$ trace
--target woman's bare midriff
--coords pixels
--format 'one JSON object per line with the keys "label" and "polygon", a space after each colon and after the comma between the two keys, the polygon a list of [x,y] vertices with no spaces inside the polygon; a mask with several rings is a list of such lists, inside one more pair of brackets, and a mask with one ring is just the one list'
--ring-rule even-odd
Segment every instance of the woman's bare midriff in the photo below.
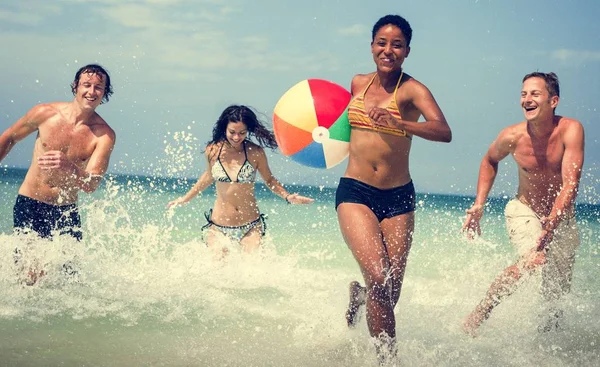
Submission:
{"label": "woman's bare midriff", "polygon": [[387,189],[402,186],[410,182],[411,178],[409,170],[409,155],[411,144],[411,140],[405,137],[392,136],[372,131],[353,129],[351,139],[351,148],[349,156],[349,162],[344,176],[358,180],[372,186],[382,189]]}
{"label": "woman's bare midriff", "polygon": [[216,185],[217,198],[214,205],[211,219],[220,225],[231,226],[238,226],[246,224],[258,218],[260,213],[254,193],[254,184],[250,183],[237,183],[217,182]]}

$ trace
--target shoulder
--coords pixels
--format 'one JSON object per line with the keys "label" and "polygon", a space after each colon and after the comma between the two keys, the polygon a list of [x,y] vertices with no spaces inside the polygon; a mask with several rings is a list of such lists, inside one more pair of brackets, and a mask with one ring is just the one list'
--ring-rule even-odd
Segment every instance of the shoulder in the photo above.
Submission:
{"label": "shoulder", "polygon": [[399,90],[411,96],[415,96],[426,95],[431,94],[429,89],[422,83],[410,75],[405,73],[404,72],[401,83],[399,87]]}
{"label": "shoulder", "polygon": [[521,140],[521,138],[525,136],[527,131],[527,123],[524,121],[508,126],[501,130],[496,139],[496,143],[509,148],[514,148]]}
{"label": "shoulder", "polygon": [[576,130],[583,130],[583,126],[580,121],[577,120],[572,118],[560,116],[556,116],[558,119],[558,125],[561,129],[565,131]]}
{"label": "shoulder", "polygon": [[583,126],[580,121],[575,119],[561,116],[556,116],[558,119],[558,127],[560,130],[561,135],[565,141],[575,142],[579,141],[583,141],[584,137],[584,130]]}
{"label": "shoulder", "polygon": [[208,144],[204,152],[205,157],[210,158],[217,154],[221,144],[220,142],[215,142],[217,143],[212,143]]}
{"label": "shoulder", "polygon": [[116,133],[101,116],[96,113],[92,118],[91,122],[90,127],[96,134],[106,139],[114,141],[116,138]]}
{"label": "shoulder", "polygon": [[30,119],[33,119],[41,122],[45,121],[58,114],[59,114],[61,109],[68,105],[67,103],[53,102],[55,103],[45,103],[39,104],[35,106],[28,111],[26,116]]}
{"label": "shoulder", "polygon": [[352,78],[351,85],[351,91],[352,95],[354,95],[364,89],[374,74],[374,71],[373,73],[363,74],[357,74]]}
{"label": "shoulder", "polygon": [[264,148],[253,142],[247,140],[246,143],[246,147],[248,156],[257,158],[262,157],[266,157],[266,154]]}

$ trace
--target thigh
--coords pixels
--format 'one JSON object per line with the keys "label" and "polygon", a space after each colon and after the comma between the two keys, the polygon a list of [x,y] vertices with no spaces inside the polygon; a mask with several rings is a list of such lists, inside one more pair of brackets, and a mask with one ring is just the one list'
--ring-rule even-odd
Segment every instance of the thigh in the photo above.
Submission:
{"label": "thigh", "polygon": [[554,233],[554,237],[548,246],[548,251],[546,255],[546,265],[542,271],[543,277],[543,284],[546,286],[555,283],[568,290],[571,281],[576,252],[579,245],[580,241],[577,225],[574,223],[561,223]]}
{"label": "thigh", "polygon": [[262,236],[262,229],[260,223],[255,226],[247,232],[244,236],[240,241],[240,245],[245,252],[251,252],[259,248],[261,244]]}
{"label": "thigh", "polygon": [[369,208],[362,204],[348,203],[343,203],[338,206],[337,212],[340,228],[345,241],[352,253],[354,257],[358,262],[366,282],[379,281],[383,280],[389,267],[389,260],[386,254],[381,230],[378,219]]}
{"label": "thigh", "polygon": [[408,213],[385,219],[381,223],[381,227],[383,236],[383,240],[389,258],[394,270],[398,269],[403,270],[406,265],[406,261],[412,244],[414,229],[414,210]]}
{"label": "thigh", "polygon": [[41,205],[41,203],[30,198],[18,195],[13,211],[13,216],[14,228],[18,228],[26,230],[31,230],[35,232],[40,236],[46,238],[51,236],[52,226],[53,222],[49,211],[47,205]]}
{"label": "thigh", "polygon": [[208,248],[214,249],[218,247],[223,247],[229,239],[229,238],[216,227],[212,225],[205,229],[206,230],[204,238],[206,244]]}
{"label": "thigh", "polygon": [[510,240],[517,250],[520,257],[526,256],[537,248],[537,242],[542,230],[540,220],[531,209],[517,200],[511,200],[507,205],[505,211],[507,229]]}

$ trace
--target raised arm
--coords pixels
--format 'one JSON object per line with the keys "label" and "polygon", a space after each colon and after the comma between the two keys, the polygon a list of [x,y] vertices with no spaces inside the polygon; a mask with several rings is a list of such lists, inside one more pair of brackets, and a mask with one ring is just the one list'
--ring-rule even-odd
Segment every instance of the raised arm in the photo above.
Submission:
{"label": "raised arm", "polygon": [[307,204],[313,202],[314,200],[310,198],[302,196],[297,193],[290,194],[285,188],[273,175],[268,164],[268,160],[265,151],[260,147],[256,147],[257,151],[256,150],[257,165],[257,169],[269,189],[276,195],[282,198],[291,204]]}
{"label": "raised arm", "polygon": [[211,185],[215,181],[210,171],[211,163],[211,157],[216,153],[215,149],[215,145],[211,145],[207,147],[205,153],[205,157],[207,161],[207,168],[199,178],[192,188],[184,195],[168,203],[167,208],[169,208],[173,206],[187,203]]}
{"label": "raised arm", "polygon": [[515,142],[515,138],[511,127],[503,130],[489,147],[480,164],[477,187],[476,199],[473,206],[466,211],[467,217],[461,229],[467,232],[468,238],[473,238],[475,233],[481,236],[480,220],[483,215],[483,211],[485,203],[491,190],[498,172],[498,163],[514,150]]}
{"label": "raised arm", "polygon": [[571,209],[574,204],[576,198],[581,177],[584,160],[584,129],[580,122],[575,120],[569,120],[564,133],[564,153],[561,168],[562,182],[562,186],[560,191],[554,202],[552,209],[549,215],[541,220],[543,228],[543,232],[538,242],[539,249],[542,249],[550,240],[554,230],[562,220],[572,215]]}
{"label": "raised arm", "polygon": [[34,107],[30,110],[14,124],[4,131],[0,137],[0,162],[5,158],[15,144],[37,130],[42,122],[51,116],[55,111],[47,105],[43,104]]}

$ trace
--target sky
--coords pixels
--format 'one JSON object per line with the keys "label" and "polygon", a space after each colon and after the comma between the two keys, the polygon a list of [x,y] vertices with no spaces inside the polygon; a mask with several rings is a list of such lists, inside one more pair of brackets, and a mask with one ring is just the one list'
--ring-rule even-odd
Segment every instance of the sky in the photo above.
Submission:
{"label": "sky", "polygon": [[[96,110],[118,134],[108,172],[189,177],[198,177],[207,166],[201,154],[219,114],[229,104],[251,105],[270,126],[274,107],[285,91],[303,79],[323,78],[348,88],[353,75],[376,70],[370,51],[372,25],[384,14],[401,14],[413,27],[411,50],[403,69],[430,89],[442,109],[454,134],[450,145],[413,138],[410,168],[417,192],[474,195],[480,159],[501,129],[524,119],[519,103],[522,77],[531,71],[556,72],[561,82],[561,100],[556,113],[580,120],[586,131],[586,160],[580,196],[597,203],[600,197],[600,124],[600,3],[594,0],[546,1],[500,0],[391,0],[365,1],[301,0],[101,0],[32,0],[0,4],[0,129],[5,130],[37,103],[73,100],[69,85],[79,67],[89,63],[99,63],[109,70],[115,91],[110,101]],[[329,170],[304,167],[275,151],[268,154],[272,172],[285,184],[336,186],[347,161]],[[516,171],[511,157],[503,161],[492,195],[513,195],[516,190]],[[29,167],[34,135],[16,145],[2,164],[11,167]]]}

